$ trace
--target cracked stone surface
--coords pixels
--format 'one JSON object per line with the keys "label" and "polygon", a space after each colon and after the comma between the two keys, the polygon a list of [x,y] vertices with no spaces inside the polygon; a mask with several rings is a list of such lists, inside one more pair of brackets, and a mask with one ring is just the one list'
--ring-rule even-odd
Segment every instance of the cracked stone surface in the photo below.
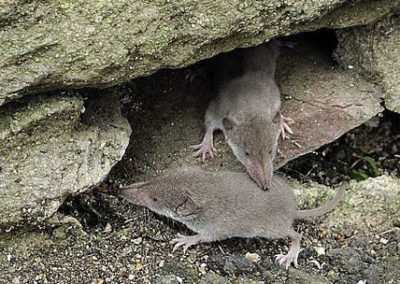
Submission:
{"label": "cracked stone surface", "polygon": [[102,181],[116,162],[120,160],[128,144],[131,129],[126,119],[120,114],[118,97],[110,95],[94,99],[88,99],[84,108],[82,99],[77,95],[66,95],[42,96],[30,97],[28,101],[20,104],[11,104],[2,109],[0,116],[4,127],[1,131],[0,164],[0,223],[13,223],[23,220],[32,221],[41,221],[52,215],[69,195],[77,194]]}
{"label": "cracked stone surface", "polygon": [[381,90],[350,70],[341,70],[338,66],[334,66],[328,56],[315,47],[300,46],[282,55],[278,66],[277,79],[282,93],[289,99],[284,103],[283,114],[293,119],[294,123],[291,127],[294,133],[290,138],[281,142],[279,147],[280,153],[276,160],[278,166],[284,165],[290,160],[307,153],[335,140],[347,132],[363,123],[383,110],[379,103],[383,95]]}
{"label": "cracked stone surface", "polygon": [[400,19],[400,15],[393,16],[364,27],[358,27],[340,30],[337,31],[339,43],[338,47],[335,53],[337,59],[344,68],[348,69],[350,68],[361,74],[370,81],[381,85],[385,92],[385,107],[400,114]]}
{"label": "cracked stone surface", "polygon": [[378,0],[360,1],[341,0],[301,1],[284,0],[274,1],[236,0],[227,2],[211,0],[196,2],[187,0],[173,1],[129,1],[125,0],[114,2],[87,0],[67,1],[23,1],[5,0],[0,3],[0,69],[0,105],[31,93],[57,89],[91,87],[102,87],[116,85],[140,76],[148,75],[162,68],[176,68],[186,66],[224,51],[228,51],[240,46],[244,47],[258,44],[270,38],[328,27],[345,27],[365,24],[399,10],[399,1]]}

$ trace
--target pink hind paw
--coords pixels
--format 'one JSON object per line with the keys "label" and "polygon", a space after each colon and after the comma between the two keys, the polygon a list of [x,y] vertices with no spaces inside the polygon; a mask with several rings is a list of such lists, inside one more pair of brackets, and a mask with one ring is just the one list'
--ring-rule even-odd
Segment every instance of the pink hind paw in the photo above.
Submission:
{"label": "pink hind paw", "polygon": [[291,246],[289,251],[287,255],[281,254],[276,255],[275,261],[278,261],[280,265],[284,265],[287,270],[291,264],[292,262],[294,266],[294,267],[298,268],[298,264],[297,259],[300,252],[301,251],[300,246],[301,235],[296,232],[292,231],[293,232],[290,232],[288,236],[291,241]]}
{"label": "pink hind paw", "polygon": [[201,240],[201,239],[200,235],[188,236],[183,235],[181,234],[177,234],[177,237],[171,240],[170,243],[171,244],[175,244],[173,250],[174,253],[179,247],[183,246],[183,251],[185,254],[187,250],[190,246],[198,244]]}
{"label": "pink hind paw", "polygon": [[292,262],[295,268],[298,268],[298,263],[297,261],[298,255],[300,251],[296,252],[290,251],[287,255],[281,254],[279,254],[275,256],[275,261],[279,262],[280,265],[285,266],[286,269],[288,269]]}

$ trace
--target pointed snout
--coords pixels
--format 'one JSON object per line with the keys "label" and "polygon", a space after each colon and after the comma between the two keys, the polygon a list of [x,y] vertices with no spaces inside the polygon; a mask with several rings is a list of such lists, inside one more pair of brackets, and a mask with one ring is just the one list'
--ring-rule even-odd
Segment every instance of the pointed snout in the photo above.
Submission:
{"label": "pointed snout", "polygon": [[264,190],[269,190],[271,188],[272,182],[272,175],[268,174],[264,172],[261,176],[259,180],[257,181],[260,188]]}
{"label": "pointed snout", "polygon": [[271,189],[272,185],[273,170],[272,163],[271,165],[265,166],[263,168],[263,187],[261,187],[265,190]]}
{"label": "pointed snout", "polygon": [[271,187],[271,181],[267,180],[265,180],[261,183],[260,187],[264,190],[269,190]]}
{"label": "pointed snout", "polygon": [[272,180],[273,170],[272,166],[265,166],[260,164],[252,167],[249,171],[250,176],[253,178],[260,188],[264,190],[268,190],[271,188],[272,184]]}

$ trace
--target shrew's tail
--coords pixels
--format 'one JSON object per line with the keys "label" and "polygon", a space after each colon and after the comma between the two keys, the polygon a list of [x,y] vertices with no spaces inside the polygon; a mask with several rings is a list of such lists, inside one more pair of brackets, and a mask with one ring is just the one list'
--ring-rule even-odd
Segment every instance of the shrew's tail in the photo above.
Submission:
{"label": "shrew's tail", "polygon": [[296,213],[296,219],[307,219],[320,216],[330,211],[338,205],[338,204],[342,199],[344,195],[347,185],[347,183],[343,183],[337,190],[336,196],[330,201],[324,205],[320,207],[314,209],[304,210],[298,210]]}

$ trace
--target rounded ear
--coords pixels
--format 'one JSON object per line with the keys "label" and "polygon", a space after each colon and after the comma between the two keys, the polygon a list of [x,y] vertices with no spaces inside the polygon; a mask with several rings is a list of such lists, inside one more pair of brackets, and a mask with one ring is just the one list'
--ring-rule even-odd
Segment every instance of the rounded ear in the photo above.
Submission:
{"label": "rounded ear", "polygon": [[231,130],[233,128],[234,124],[233,120],[227,117],[224,117],[222,121],[223,125],[226,130]]}
{"label": "rounded ear", "polygon": [[198,209],[194,201],[189,197],[186,197],[175,209],[175,213],[182,216],[187,216],[196,213],[197,209]]}

